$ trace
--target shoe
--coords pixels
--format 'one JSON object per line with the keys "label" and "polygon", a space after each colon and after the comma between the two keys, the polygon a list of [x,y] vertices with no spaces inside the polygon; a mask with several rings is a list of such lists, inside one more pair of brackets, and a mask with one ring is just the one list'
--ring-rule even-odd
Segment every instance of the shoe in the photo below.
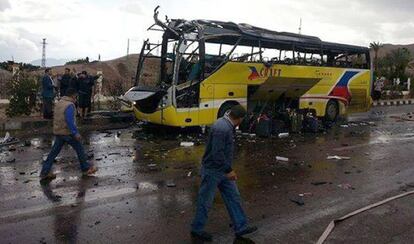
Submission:
{"label": "shoe", "polygon": [[196,232],[192,231],[191,234],[192,237],[197,239],[201,241],[208,242],[212,242],[213,239],[211,234],[208,233],[203,231],[198,233],[199,232]]}
{"label": "shoe", "polygon": [[83,172],[83,176],[90,176],[92,175],[98,171],[98,168],[94,167],[96,166],[91,166],[88,170]]}
{"label": "shoe", "polygon": [[40,181],[48,181],[52,180],[56,178],[56,174],[49,172],[51,173],[49,173],[46,175],[40,176]]}
{"label": "shoe", "polygon": [[236,237],[242,237],[242,236],[256,232],[259,229],[255,226],[248,226],[246,229],[237,233],[236,232]]}

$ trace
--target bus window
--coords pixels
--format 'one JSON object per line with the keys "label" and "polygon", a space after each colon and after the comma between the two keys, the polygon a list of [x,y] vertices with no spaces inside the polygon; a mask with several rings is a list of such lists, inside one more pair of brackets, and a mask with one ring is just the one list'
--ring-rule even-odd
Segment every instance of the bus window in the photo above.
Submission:
{"label": "bus window", "polygon": [[354,54],[356,55],[351,55],[349,59],[352,66],[352,68],[359,68],[357,69],[367,68],[367,62],[366,55],[364,54]]}
{"label": "bus window", "polygon": [[194,41],[190,41],[186,46],[180,46],[185,48],[182,49],[184,50],[180,50],[182,56],[180,61],[179,72],[178,76],[177,85],[190,81],[195,81],[195,82],[200,80],[201,70],[200,64],[199,49],[198,42]]}

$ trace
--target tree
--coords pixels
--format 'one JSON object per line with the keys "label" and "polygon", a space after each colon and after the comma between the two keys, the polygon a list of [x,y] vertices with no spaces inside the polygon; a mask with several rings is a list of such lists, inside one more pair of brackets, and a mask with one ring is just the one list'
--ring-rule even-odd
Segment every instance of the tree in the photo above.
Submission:
{"label": "tree", "polygon": [[387,77],[390,81],[394,78],[400,78],[400,80],[406,80],[407,78],[406,70],[412,58],[410,51],[406,48],[398,48],[390,52],[384,57],[378,59],[378,66],[377,75]]}
{"label": "tree", "polygon": [[89,63],[89,57],[84,58],[86,59],[79,59],[71,61],[65,63],[65,65],[76,64],[85,64]]}
{"label": "tree", "polygon": [[383,46],[384,45],[379,42],[372,42],[371,44],[370,42],[370,47],[374,52],[374,70],[377,74],[378,68],[378,53],[381,47],[382,48]]}
{"label": "tree", "polygon": [[8,107],[6,111],[7,116],[12,117],[22,115],[30,115],[32,111],[36,106],[36,95],[39,88],[37,78],[26,73],[21,71],[14,75],[12,79],[6,84],[6,88],[7,92],[10,97],[10,102]]}
{"label": "tree", "polygon": [[401,79],[406,79],[406,69],[409,63],[412,59],[410,51],[406,48],[399,48],[391,51],[389,55],[391,60],[393,64],[392,67],[393,67],[392,74],[393,76]]}

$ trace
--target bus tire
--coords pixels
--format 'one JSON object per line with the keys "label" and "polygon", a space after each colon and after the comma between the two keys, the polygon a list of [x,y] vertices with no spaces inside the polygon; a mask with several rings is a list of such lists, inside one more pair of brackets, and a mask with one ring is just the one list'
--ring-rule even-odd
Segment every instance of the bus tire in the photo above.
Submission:
{"label": "bus tire", "polygon": [[326,106],[325,116],[325,120],[328,121],[332,122],[336,121],[337,118],[339,114],[339,105],[337,101],[332,99],[330,100],[329,100]]}
{"label": "bus tire", "polygon": [[231,102],[226,102],[223,104],[221,106],[219,110],[217,115],[217,119],[218,119],[224,116],[228,110],[229,111],[233,106],[240,104],[234,101],[229,101]]}

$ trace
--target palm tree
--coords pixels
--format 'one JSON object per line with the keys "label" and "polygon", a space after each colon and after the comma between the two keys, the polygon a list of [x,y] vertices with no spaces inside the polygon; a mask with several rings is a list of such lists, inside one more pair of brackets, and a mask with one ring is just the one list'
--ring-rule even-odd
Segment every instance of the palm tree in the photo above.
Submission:
{"label": "palm tree", "polygon": [[370,42],[370,47],[374,52],[374,69],[377,73],[378,65],[378,55],[379,49],[383,47],[383,46],[384,45],[379,42],[372,42],[371,44]]}
{"label": "palm tree", "polygon": [[392,74],[393,76],[401,79],[405,78],[405,71],[409,63],[412,59],[410,51],[406,48],[399,48],[391,51],[388,56],[392,64]]}

